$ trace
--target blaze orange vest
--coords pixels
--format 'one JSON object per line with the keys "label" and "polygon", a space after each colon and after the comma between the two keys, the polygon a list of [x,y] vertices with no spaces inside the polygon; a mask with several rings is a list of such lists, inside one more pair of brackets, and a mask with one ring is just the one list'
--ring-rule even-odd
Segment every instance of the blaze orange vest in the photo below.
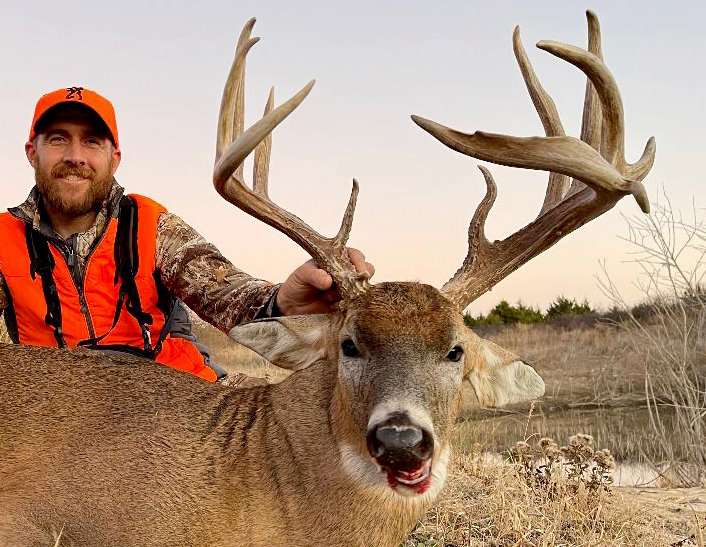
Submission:
{"label": "blaze orange vest", "polygon": [[[133,314],[123,308],[117,316],[116,311],[120,297],[120,284],[118,280],[115,248],[118,224],[118,219],[111,218],[102,236],[91,252],[85,264],[81,286],[77,286],[64,254],[50,240],[48,245],[53,263],[52,275],[60,304],[61,328],[60,332],[67,346],[73,347],[90,340],[90,347],[105,348],[126,346],[140,352],[145,343],[145,337],[152,342],[162,340],[157,354],[152,356],[156,362],[190,373],[212,382],[218,379],[215,371],[207,365],[198,349],[191,341],[169,335],[160,338],[169,312],[160,308],[155,263],[158,218],[165,210],[161,205],[143,196],[130,195],[136,206],[137,219],[136,232],[138,266],[134,279],[142,311],[152,317],[151,325],[142,327]],[[0,271],[5,280],[9,294],[17,338],[16,342],[27,345],[58,346],[56,330],[44,320],[49,308],[40,276],[31,271],[32,264],[28,247],[27,224],[9,213],[1,213],[0,218]]]}

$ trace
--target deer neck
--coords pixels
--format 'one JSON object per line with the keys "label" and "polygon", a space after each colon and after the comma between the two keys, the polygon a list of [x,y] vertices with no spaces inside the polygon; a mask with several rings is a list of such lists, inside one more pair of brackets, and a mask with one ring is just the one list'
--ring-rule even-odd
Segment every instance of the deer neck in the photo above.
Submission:
{"label": "deer neck", "polygon": [[[365,443],[360,434],[354,432],[341,391],[337,388],[337,367],[329,362],[319,362],[293,375],[282,383],[263,389],[250,403],[260,424],[254,423],[241,454],[232,454],[232,468],[238,481],[244,481],[248,488],[234,487],[238,504],[243,504],[242,496],[258,496],[253,490],[253,483],[263,481],[262,487],[269,490],[268,498],[273,505],[258,512],[274,523],[301,523],[302,544],[324,544],[332,538],[342,545],[399,545],[433,500],[425,496],[421,499],[405,498],[396,494],[385,484],[380,482],[377,470],[367,454]],[[232,439],[233,446],[243,445],[242,437]],[[291,526],[288,533],[292,545],[296,544]],[[318,522],[315,532],[304,523]],[[255,475],[243,478],[243,472]],[[315,533],[322,537],[311,537]]]}

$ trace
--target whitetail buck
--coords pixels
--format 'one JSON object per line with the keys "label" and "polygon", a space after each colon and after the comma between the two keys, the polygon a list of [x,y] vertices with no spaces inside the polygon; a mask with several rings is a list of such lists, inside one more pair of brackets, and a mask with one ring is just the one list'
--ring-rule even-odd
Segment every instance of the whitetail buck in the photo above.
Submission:
{"label": "whitetail buck", "polygon": [[[546,198],[538,219],[505,240],[491,243],[484,237],[484,223],[497,191],[489,172],[482,167],[488,190],[470,225],[469,252],[461,268],[441,290],[417,283],[371,283],[352,269],[344,250],[355,206],[356,184],[338,235],[327,239],[270,200],[266,191],[271,131],[306,97],[313,84],[273,111],[271,96],[263,118],[243,133],[243,92],[245,55],[257,39],[251,38],[252,20],[243,30],[225,89],[219,122],[214,184],[224,198],[291,237],[332,275],[344,298],[340,312],[330,315],[287,317],[237,326],[229,335],[279,366],[299,371],[278,385],[237,390],[214,385],[151,364],[90,353],[3,346],[0,355],[0,546],[54,545],[73,546],[330,546],[397,546],[438,496],[445,482],[450,453],[449,438],[460,405],[463,382],[470,382],[481,404],[492,406],[532,399],[543,395],[544,383],[529,365],[465,328],[460,312],[476,297],[569,232],[611,208],[624,194],[633,193],[644,210],[648,207],[641,181],[648,173],[654,157],[654,140],[636,164],[627,164],[623,156],[623,110],[616,83],[601,59],[597,19],[589,12],[589,51],[553,42],[540,42],[537,46],[578,66],[588,77],[581,141],[565,135],[554,105],[537,80],[515,31],[515,54],[548,136],[521,138],[484,133],[464,134],[415,116],[414,120],[438,139],[462,153],[497,163],[552,172]],[[243,161],[255,149],[254,189],[243,184]]]}

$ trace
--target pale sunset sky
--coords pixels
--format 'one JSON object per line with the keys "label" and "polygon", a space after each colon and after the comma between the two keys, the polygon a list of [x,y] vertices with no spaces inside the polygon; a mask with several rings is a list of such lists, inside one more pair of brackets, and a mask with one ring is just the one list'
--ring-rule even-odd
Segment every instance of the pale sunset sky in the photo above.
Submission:
{"label": "pale sunset sky", "polygon": [[[626,116],[626,158],[635,162],[650,135],[657,138],[657,160],[646,182],[653,200],[663,185],[677,209],[703,206],[703,132],[706,122],[704,65],[706,2],[554,1],[550,2],[402,1],[313,2],[269,1],[194,1],[50,2],[5,2],[0,46],[5,59],[3,84],[0,88],[0,158],[3,166],[2,209],[21,203],[34,181],[23,151],[35,102],[43,92],[79,84],[110,97],[116,107],[123,155],[117,178],[128,191],[149,195],[183,217],[244,271],[278,282],[307,257],[292,241],[223,201],[211,185],[216,122],[222,89],[241,26],[252,16],[259,18],[253,34],[262,38],[248,56],[246,107],[248,125],[258,119],[270,85],[274,85],[278,104],[315,77],[318,83],[301,107],[275,131],[270,178],[271,197],[327,236],[336,233],[354,176],[362,186],[350,244],[363,250],[377,268],[376,280],[418,280],[439,286],[456,271],[467,251],[467,226],[485,187],[477,161],[446,148],[411,122],[409,114],[417,114],[469,133],[477,129],[520,136],[544,134],[513,57],[511,35],[516,23],[542,83],[554,97],[568,134],[578,135],[585,78],[576,68],[533,47],[542,38],[586,46],[585,8],[594,9],[601,21],[605,59],[620,85]],[[596,280],[603,258],[614,280],[630,300],[636,298],[636,265],[627,263],[629,247],[618,238],[627,234],[624,217],[641,214],[633,198],[624,198],[616,208],[571,235],[522,268],[470,306],[473,313],[485,312],[501,299],[544,307],[559,294],[606,305]],[[488,239],[502,239],[533,219],[540,210],[547,174],[489,165],[500,192],[487,224]]]}

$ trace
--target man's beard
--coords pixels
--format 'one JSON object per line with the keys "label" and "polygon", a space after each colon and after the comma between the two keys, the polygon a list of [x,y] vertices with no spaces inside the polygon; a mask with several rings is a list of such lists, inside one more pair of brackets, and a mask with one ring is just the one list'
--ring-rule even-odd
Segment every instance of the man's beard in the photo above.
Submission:
{"label": "man's beard", "polygon": [[[64,163],[59,163],[51,169],[50,177],[45,176],[39,169],[35,169],[35,180],[39,191],[46,207],[65,216],[80,216],[92,211],[98,211],[108,196],[112,187],[113,177],[109,174],[101,177],[88,167],[71,165]],[[51,179],[74,176],[90,180],[89,188],[81,195],[69,197],[62,195],[61,186]]]}

